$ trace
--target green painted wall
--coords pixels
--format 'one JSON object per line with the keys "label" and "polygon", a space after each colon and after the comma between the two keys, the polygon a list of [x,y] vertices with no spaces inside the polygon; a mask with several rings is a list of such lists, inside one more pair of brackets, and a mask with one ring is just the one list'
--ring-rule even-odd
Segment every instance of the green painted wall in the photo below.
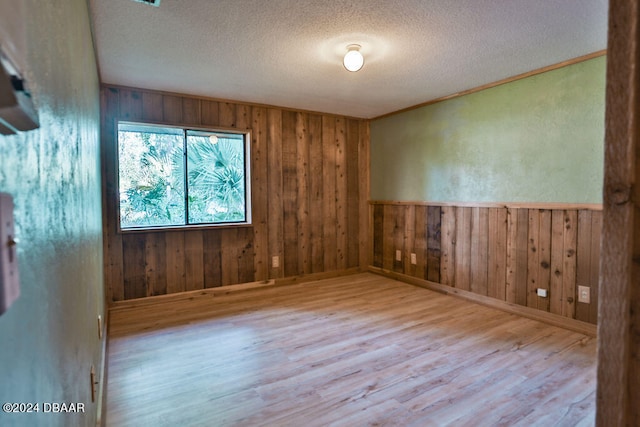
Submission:
{"label": "green painted wall", "polygon": [[[0,317],[0,402],[85,402],[86,414],[8,414],[0,411],[0,426],[94,426],[99,405],[91,402],[89,376],[91,364],[100,370],[102,345],[97,333],[97,314],[104,314],[101,197],[99,158],[99,86],[86,0],[23,0],[27,19],[24,24],[28,46],[29,78],[40,117],[41,129],[12,136],[0,136],[0,191],[13,194],[16,206],[15,215],[19,242],[18,251],[21,295],[12,308]],[[1,0],[0,14],[7,13],[15,0]]]}
{"label": "green painted wall", "polygon": [[605,56],[453,99],[372,121],[371,126],[371,199],[376,200],[455,202],[535,202],[602,203],[604,144]]}

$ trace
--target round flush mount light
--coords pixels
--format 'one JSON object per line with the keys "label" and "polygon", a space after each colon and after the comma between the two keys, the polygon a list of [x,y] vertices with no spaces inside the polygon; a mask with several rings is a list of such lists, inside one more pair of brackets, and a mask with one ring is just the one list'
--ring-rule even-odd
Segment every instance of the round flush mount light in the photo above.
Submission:
{"label": "round flush mount light", "polygon": [[209,138],[210,143],[214,145],[218,143],[218,137],[215,135],[210,135]]}
{"label": "round flush mount light", "polygon": [[344,57],[343,62],[344,67],[350,72],[354,72],[359,71],[363,67],[364,63],[364,58],[359,50],[361,46],[356,44],[352,44],[347,46],[347,52]]}

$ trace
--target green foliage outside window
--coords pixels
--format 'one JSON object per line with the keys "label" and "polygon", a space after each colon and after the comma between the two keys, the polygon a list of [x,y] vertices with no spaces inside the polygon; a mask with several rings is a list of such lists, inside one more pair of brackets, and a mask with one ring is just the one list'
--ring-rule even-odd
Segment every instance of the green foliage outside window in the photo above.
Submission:
{"label": "green foliage outside window", "polygon": [[120,123],[118,127],[119,190],[120,196],[120,223],[122,229],[247,222],[246,161],[246,134],[167,128],[140,124]]}

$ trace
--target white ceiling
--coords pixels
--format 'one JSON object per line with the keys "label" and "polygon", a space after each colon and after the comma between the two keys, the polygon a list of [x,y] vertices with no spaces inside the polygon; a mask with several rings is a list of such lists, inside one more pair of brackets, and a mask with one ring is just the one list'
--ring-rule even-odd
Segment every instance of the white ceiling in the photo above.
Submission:
{"label": "white ceiling", "polygon": [[[182,0],[161,0],[160,7],[124,0],[89,0],[101,79],[106,83],[367,118],[371,118],[606,48],[608,0]],[[359,43],[366,60],[363,69],[356,73],[346,72],[341,63],[347,44]]]}

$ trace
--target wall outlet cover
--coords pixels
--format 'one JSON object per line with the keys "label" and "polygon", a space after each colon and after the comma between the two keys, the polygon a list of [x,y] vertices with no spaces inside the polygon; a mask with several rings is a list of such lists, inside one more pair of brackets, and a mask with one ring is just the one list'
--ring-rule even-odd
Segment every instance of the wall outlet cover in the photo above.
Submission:
{"label": "wall outlet cover", "polygon": [[0,315],[6,311],[20,295],[20,289],[18,269],[17,253],[13,213],[14,207],[12,196],[6,193],[0,193]]}
{"label": "wall outlet cover", "polygon": [[590,287],[586,286],[578,286],[578,302],[583,303],[589,304],[590,302]]}

